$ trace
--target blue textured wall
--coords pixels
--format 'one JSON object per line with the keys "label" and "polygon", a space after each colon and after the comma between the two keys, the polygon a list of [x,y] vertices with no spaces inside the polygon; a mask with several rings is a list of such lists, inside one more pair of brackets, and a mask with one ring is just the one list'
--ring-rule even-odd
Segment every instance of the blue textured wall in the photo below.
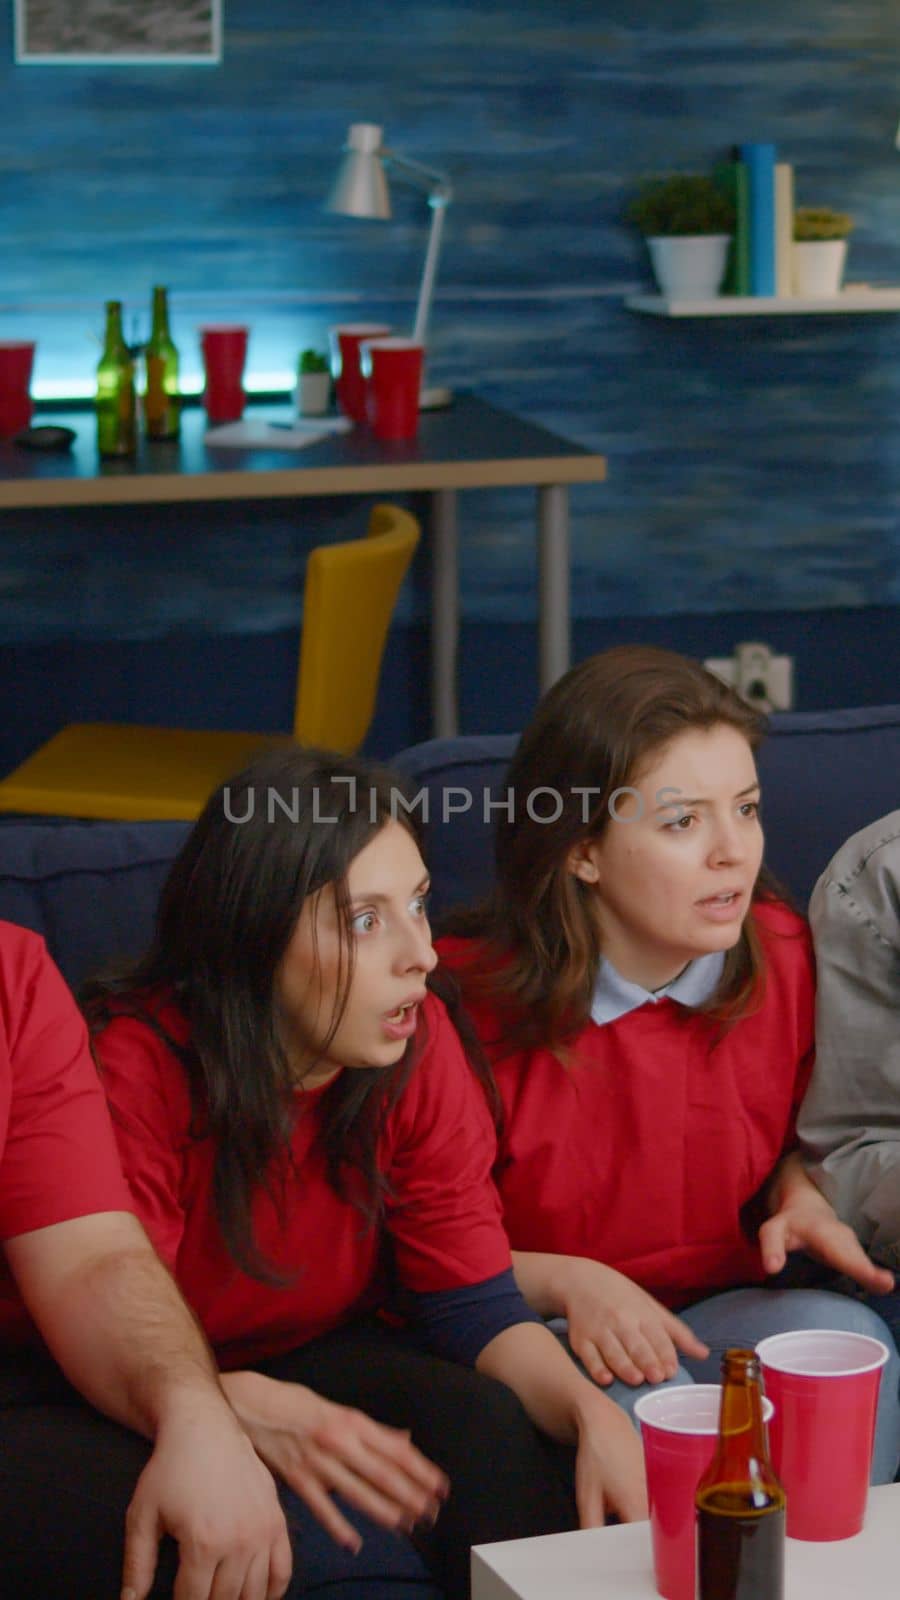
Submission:
{"label": "blue textured wall", "polygon": [[[395,224],[381,227],[328,216],[320,208],[348,122],[381,119],[397,148],[451,172],[456,182],[435,310],[432,374],[532,416],[609,455],[609,484],[573,495],[574,607],[579,619],[896,605],[900,595],[900,316],[676,323],[629,315],[621,298],[650,280],[642,245],[621,222],[623,196],[639,176],[657,169],[706,167],[735,140],[770,137],[796,169],[798,201],[832,203],[856,214],[849,278],[900,283],[900,157],[892,146],[900,108],[900,31],[895,0],[627,0],[445,0],[225,0],[225,58],[221,67],[17,67],[12,64],[11,4],[0,26],[0,84],[6,133],[0,158],[0,336],[38,334],[37,380],[92,370],[105,297],[117,295],[142,314],[153,281],[170,283],[185,367],[196,365],[195,324],[214,316],[250,316],[253,366],[283,369],[336,318],[386,311],[401,325],[410,320],[425,231],[420,200],[398,189]],[[269,632],[295,624],[304,550],[336,509],[322,506],[299,536],[283,511],[268,510],[261,539],[255,512],[192,509],[189,523],[7,516],[0,553],[0,640],[145,637],[170,631]],[[466,619],[515,621],[533,615],[534,555],[530,496],[473,497],[464,528],[463,594]],[[406,615],[421,620],[428,600],[422,583],[406,597]]]}

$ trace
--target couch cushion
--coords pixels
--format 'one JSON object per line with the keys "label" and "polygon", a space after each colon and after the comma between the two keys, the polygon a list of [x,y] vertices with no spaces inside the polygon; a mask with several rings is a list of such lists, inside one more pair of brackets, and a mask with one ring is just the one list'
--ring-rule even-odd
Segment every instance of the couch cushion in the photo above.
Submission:
{"label": "couch cushion", "polygon": [[[845,838],[879,816],[895,809],[900,799],[900,705],[831,711],[783,713],[773,716],[759,758],[768,863],[804,908],[816,879]],[[504,774],[519,736],[505,735],[432,740],[399,752],[391,764],[405,775],[414,792],[428,792],[427,855],[434,882],[433,913],[436,920],[454,903],[468,903],[483,893],[492,873],[491,802],[502,797]],[[464,810],[464,795],[472,801]]]}
{"label": "couch cushion", "polygon": [[900,705],[819,712],[783,713],[772,717],[770,732],[761,749],[759,763],[763,789],[763,818],[767,841],[766,860],[774,872],[790,887],[804,908],[817,878],[845,838],[900,805]]}
{"label": "couch cushion", "polygon": [[0,826],[0,918],[18,923],[43,935],[54,958],[73,987],[111,960],[140,954],[151,936],[159,892],[172,860],[190,827],[185,822],[51,822],[5,818]]}

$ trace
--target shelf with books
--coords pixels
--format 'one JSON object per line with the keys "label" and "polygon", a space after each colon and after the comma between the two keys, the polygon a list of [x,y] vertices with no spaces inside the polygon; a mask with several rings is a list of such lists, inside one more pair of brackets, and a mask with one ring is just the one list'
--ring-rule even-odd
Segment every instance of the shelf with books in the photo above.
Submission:
{"label": "shelf with books", "polygon": [[877,287],[847,285],[835,298],[784,296],[780,297],[725,295],[703,300],[671,299],[658,294],[641,294],[629,296],[624,300],[626,308],[635,312],[669,318],[758,316],[773,315],[817,315],[900,312],[900,287]]}

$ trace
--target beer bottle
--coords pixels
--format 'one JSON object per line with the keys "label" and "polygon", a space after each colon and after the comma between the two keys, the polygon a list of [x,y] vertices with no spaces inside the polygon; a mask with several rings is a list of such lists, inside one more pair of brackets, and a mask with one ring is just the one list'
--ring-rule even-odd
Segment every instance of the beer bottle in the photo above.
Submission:
{"label": "beer bottle", "polygon": [[697,1527],[697,1600],[782,1600],[785,1523],[785,1494],[771,1466],[763,1419],[761,1377],[758,1357],[753,1350],[729,1349],[722,1358],[722,1391],[717,1452],[696,1491]]}
{"label": "beer bottle", "polygon": [[168,313],[167,292],[164,287],[157,286],[153,288],[151,333],[144,350],[145,364],[145,386],[143,398],[144,426],[148,439],[173,439],[178,437],[180,421],[178,389],[178,353],[170,334]]}
{"label": "beer bottle", "polygon": [[97,370],[97,388],[96,401],[98,449],[101,457],[125,457],[133,455],[136,449],[135,391],[133,359],[123,334],[121,301],[108,301],[106,305],[106,324],[104,348]]}

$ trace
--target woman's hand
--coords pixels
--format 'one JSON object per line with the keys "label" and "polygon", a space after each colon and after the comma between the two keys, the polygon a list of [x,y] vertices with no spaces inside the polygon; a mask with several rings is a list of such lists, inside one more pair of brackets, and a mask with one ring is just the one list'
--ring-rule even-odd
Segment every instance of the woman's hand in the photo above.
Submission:
{"label": "woman's hand", "polygon": [[889,1293],[895,1286],[893,1273],[874,1264],[867,1255],[852,1229],[840,1221],[832,1206],[806,1173],[798,1153],[793,1152],[780,1163],[770,1186],[769,1200],[774,1212],[760,1228],[758,1236],[764,1269],[769,1273],[781,1272],[790,1251],[803,1250],[839,1273],[850,1277],[872,1293]]}
{"label": "woman's hand", "polygon": [[578,1436],[575,1483],[580,1528],[599,1527],[614,1513],[623,1522],[642,1520],[648,1517],[647,1495],[642,1446],[638,1433],[626,1413],[605,1396],[588,1389],[583,1403],[577,1407],[576,1420]]}
{"label": "woman's hand", "polygon": [[357,1552],[362,1542],[358,1532],[341,1513],[331,1497],[335,1491],[382,1526],[409,1531],[421,1520],[435,1521],[450,1486],[445,1474],[414,1447],[408,1433],[376,1422],[361,1411],[328,1401],[302,1385],[278,1381],[250,1371],[222,1374],[222,1387],[260,1457],[275,1475],[296,1492],[337,1544]]}
{"label": "woman's hand", "polygon": [[567,1321],[570,1347],[597,1384],[607,1385],[616,1377],[629,1384],[658,1383],[675,1375],[679,1351],[702,1360],[710,1351],[681,1320],[636,1284],[616,1270],[585,1258],[559,1257],[559,1293]]}
{"label": "woman's hand", "polygon": [[648,1514],[642,1450],[639,1435],[626,1414],[585,1377],[549,1329],[531,1320],[510,1326],[498,1334],[480,1351],[475,1368],[513,1388],[534,1423],[560,1442],[577,1447],[576,1496],[581,1527],[602,1526],[608,1513],[615,1512],[622,1521],[642,1520]]}

